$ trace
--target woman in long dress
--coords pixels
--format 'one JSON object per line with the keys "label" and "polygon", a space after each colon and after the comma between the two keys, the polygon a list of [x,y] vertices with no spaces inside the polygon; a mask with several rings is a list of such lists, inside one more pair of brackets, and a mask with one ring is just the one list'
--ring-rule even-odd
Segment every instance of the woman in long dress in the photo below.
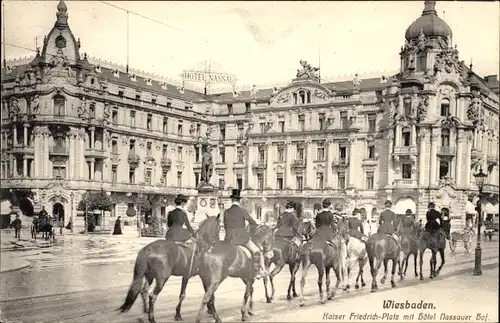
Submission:
{"label": "woman in long dress", "polygon": [[115,235],[120,235],[122,234],[121,221],[121,216],[118,216],[117,220],[115,222],[114,229],[112,234]]}

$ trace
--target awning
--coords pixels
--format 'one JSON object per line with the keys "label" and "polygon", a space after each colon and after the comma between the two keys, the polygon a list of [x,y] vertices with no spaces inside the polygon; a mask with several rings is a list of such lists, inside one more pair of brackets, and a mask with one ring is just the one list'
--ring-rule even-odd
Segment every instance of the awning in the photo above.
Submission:
{"label": "awning", "polygon": [[482,207],[484,208],[484,212],[487,214],[497,214],[499,213],[499,209],[497,204],[496,206],[489,202],[486,202]]}
{"label": "awning", "polygon": [[11,214],[12,208],[12,206],[9,200],[4,200],[0,202],[0,215],[7,215]]}

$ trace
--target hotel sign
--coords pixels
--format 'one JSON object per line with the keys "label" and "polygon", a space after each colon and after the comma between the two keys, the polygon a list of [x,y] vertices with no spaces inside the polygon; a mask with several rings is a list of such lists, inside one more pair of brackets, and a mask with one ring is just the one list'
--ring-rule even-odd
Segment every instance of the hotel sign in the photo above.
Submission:
{"label": "hotel sign", "polygon": [[236,81],[235,75],[230,74],[216,73],[212,72],[194,71],[185,71],[181,74],[184,81],[193,82],[202,82],[208,84],[228,84],[233,85]]}

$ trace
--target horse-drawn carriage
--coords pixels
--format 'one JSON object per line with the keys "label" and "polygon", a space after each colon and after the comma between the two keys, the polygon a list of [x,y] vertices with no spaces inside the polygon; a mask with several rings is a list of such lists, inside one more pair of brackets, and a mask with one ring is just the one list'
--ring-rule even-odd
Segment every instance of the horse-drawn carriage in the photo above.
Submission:
{"label": "horse-drawn carriage", "polygon": [[484,234],[485,240],[487,236],[491,242],[492,239],[492,236],[499,233],[499,219],[498,214],[490,219],[486,220],[485,223],[485,224]]}
{"label": "horse-drawn carriage", "polygon": [[455,231],[451,232],[449,243],[451,252],[455,252],[457,243],[462,242],[465,250],[466,250],[467,254],[472,248],[472,231],[473,233],[472,227],[467,227],[460,231]]}
{"label": "horse-drawn carriage", "polygon": [[55,223],[55,219],[51,218],[47,216],[45,217],[42,216],[37,219],[33,221],[31,228],[31,234],[32,238],[36,240],[38,233],[42,233],[42,239],[49,240],[49,239],[54,240],[55,238],[55,228],[54,230]]}

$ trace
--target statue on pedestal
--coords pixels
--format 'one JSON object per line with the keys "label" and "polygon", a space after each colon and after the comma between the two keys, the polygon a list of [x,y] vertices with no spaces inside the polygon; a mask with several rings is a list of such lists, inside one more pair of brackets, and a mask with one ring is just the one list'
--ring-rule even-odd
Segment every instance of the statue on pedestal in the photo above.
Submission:
{"label": "statue on pedestal", "polygon": [[207,184],[210,182],[210,178],[212,177],[213,173],[213,165],[212,156],[208,145],[203,145],[202,150],[203,151],[202,158],[202,160],[200,182],[202,185]]}

